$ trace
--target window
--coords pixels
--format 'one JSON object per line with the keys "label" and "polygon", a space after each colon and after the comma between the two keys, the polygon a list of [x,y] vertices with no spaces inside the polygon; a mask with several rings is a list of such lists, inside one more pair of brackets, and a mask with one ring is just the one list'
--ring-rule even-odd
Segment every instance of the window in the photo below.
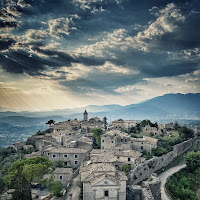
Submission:
{"label": "window", "polygon": [[114,143],[113,140],[112,143]]}
{"label": "window", "polygon": [[104,143],[104,140],[102,140],[102,143]]}
{"label": "window", "polygon": [[60,176],[60,180],[64,179],[62,178],[64,177]]}
{"label": "window", "polygon": [[66,158],[69,156],[66,154],[63,156]]}
{"label": "window", "polygon": [[48,157],[50,154],[51,153],[47,153]]}
{"label": "window", "polygon": [[141,146],[141,149],[143,149],[143,146]]}
{"label": "window", "polygon": [[109,195],[108,191],[104,191],[104,196],[106,197],[110,196]]}
{"label": "window", "polygon": [[78,163],[78,161],[75,161],[74,164],[77,165]]}
{"label": "window", "polygon": [[128,157],[128,161],[131,161],[130,157],[129,159]]}
{"label": "window", "polygon": [[77,159],[78,157],[78,155],[74,155],[74,158]]}
{"label": "window", "polygon": [[57,156],[55,155],[51,156],[54,158]]}

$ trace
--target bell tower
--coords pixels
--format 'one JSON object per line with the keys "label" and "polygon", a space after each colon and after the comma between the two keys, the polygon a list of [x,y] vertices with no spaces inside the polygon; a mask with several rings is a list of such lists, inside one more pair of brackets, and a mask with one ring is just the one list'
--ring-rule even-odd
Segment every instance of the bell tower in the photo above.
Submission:
{"label": "bell tower", "polygon": [[84,121],[88,121],[88,114],[86,110],[86,108],[83,114],[83,119]]}

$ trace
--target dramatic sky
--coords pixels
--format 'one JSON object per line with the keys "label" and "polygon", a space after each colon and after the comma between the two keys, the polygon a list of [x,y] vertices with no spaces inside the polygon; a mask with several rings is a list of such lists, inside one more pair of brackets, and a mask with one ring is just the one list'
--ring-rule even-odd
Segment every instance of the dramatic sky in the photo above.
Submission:
{"label": "dramatic sky", "polygon": [[147,99],[169,93],[200,93],[200,0],[178,0],[174,1],[164,0],[0,0],[0,107],[12,110],[44,110],[79,107],[93,104],[97,105],[108,104],[119,104],[123,105],[141,102]]}

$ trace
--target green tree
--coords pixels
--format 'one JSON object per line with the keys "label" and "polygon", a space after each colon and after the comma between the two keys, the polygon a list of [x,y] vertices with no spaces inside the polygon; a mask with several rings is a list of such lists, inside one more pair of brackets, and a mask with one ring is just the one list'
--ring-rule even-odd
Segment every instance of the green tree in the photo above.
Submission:
{"label": "green tree", "polygon": [[146,127],[144,126],[148,125],[152,126],[153,125],[151,121],[147,119],[142,121],[141,120],[140,125],[142,127]]}
{"label": "green tree", "polygon": [[55,121],[54,120],[50,120],[45,124],[50,125],[55,124]]}
{"label": "green tree", "polygon": [[31,158],[23,160],[19,160],[13,163],[9,170],[9,173],[5,180],[5,181],[9,187],[15,189],[15,191],[12,195],[12,199],[15,200],[27,200],[31,199],[31,192],[30,188],[31,184],[32,181],[40,179],[45,174],[49,172],[50,168],[54,164],[48,158],[40,157],[34,157],[36,158]]}
{"label": "green tree", "polygon": [[194,136],[194,131],[193,130],[188,128],[185,126],[178,128],[179,135],[181,138],[186,139],[193,138]]}
{"label": "green tree", "polygon": [[63,187],[61,182],[60,181],[56,181],[53,186],[52,189],[53,195],[58,197],[62,196],[61,193],[61,191]]}
{"label": "green tree", "polygon": [[59,160],[60,161],[55,161],[54,164],[55,167],[58,168],[63,168],[64,166],[64,165],[63,161]]}
{"label": "green tree", "polygon": [[177,123],[179,122],[175,122],[174,125],[175,130],[178,130],[181,126]]}
{"label": "green tree", "polygon": [[195,171],[199,166],[200,168],[200,151],[196,152],[192,151],[194,152],[191,152],[187,154],[186,161],[187,171],[191,172]]}
{"label": "green tree", "polygon": [[99,149],[101,146],[101,135],[103,134],[103,130],[100,128],[95,128],[93,131],[93,139],[94,137],[93,144],[94,142],[93,147]]}

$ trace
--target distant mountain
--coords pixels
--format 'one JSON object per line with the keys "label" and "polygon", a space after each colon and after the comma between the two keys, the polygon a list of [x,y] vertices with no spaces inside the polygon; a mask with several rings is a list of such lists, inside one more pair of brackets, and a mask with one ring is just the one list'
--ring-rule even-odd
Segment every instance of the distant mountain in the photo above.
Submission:
{"label": "distant mountain", "polygon": [[[152,99],[141,102],[137,104],[132,104],[125,106],[118,105],[116,104],[99,106],[95,105],[90,105],[86,107],[90,117],[97,116],[102,117],[107,116],[113,120],[118,118],[131,119],[142,119],[147,118],[152,119],[157,118],[168,119],[172,118],[173,119],[177,118],[178,119],[196,119],[200,118],[200,93],[195,94],[168,94],[161,96],[156,97]],[[85,106],[80,108],[70,109],[62,109],[50,111],[32,112],[24,111],[26,112],[13,112],[9,111],[5,112],[0,112],[0,122],[2,117],[11,116],[21,117],[40,118],[39,121],[43,118],[49,119],[54,117],[75,118],[82,119],[82,114],[85,110]],[[9,118],[10,120],[13,118]]]}
{"label": "distant mountain", "polygon": [[0,117],[11,116],[20,116],[36,118],[50,117],[54,116],[65,117],[78,113],[83,113],[83,112],[86,108],[88,112],[106,112],[122,108],[123,106],[115,104],[111,104],[113,105],[104,105],[100,106],[96,105],[90,105],[86,107],[83,107],[71,109],[61,109],[49,111],[41,111],[33,112],[27,111],[19,112],[5,111],[1,112],[0,110]]}
{"label": "distant mountain", "polygon": [[125,108],[123,108],[123,116],[126,118],[133,117],[139,119],[149,118],[150,119],[160,119],[158,118],[165,119],[200,119],[200,95],[199,93],[197,94],[167,94],[163,96],[156,97],[152,99],[142,103],[125,106]]}
{"label": "distant mountain", "polygon": [[[89,118],[96,116],[102,118],[105,116],[107,117],[109,123],[115,119],[138,120],[149,119],[153,121],[157,121],[161,123],[168,121],[190,122],[196,120],[193,124],[198,123],[199,125],[200,115],[200,94],[199,93],[195,94],[168,94],[161,96],[156,97],[152,99],[142,102],[138,104],[133,104],[125,106],[115,105],[117,104],[99,106],[95,105],[91,105],[86,107],[89,114]],[[63,109],[51,111],[31,112],[26,111],[24,112],[12,112],[10,111],[0,112],[0,146],[9,145],[19,140],[24,140],[30,135],[35,133],[39,130],[44,130],[49,127],[44,123],[51,119],[55,120],[56,122],[63,121],[70,119],[83,119],[83,114],[85,107],[80,108],[70,109]]]}

